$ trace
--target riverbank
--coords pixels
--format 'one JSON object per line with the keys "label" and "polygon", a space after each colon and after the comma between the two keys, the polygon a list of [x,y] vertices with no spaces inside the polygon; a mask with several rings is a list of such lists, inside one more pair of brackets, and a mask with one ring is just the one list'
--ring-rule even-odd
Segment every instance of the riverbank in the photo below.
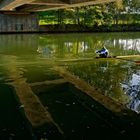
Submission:
{"label": "riverbank", "polygon": [[127,24],[119,25],[113,25],[109,26],[105,25],[97,26],[90,27],[82,25],[72,24],[66,24],[58,25],[60,24],[56,24],[54,25],[40,25],[39,28],[39,32],[55,33],[60,33],[75,32],[131,32],[140,31],[140,26],[139,24],[135,24],[125,25]]}
{"label": "riverbank", "polygon": [[105,25],[89,27],[89,26],[73,24],[60,24],[62,25],[58,24],[53,25],[49,24],[51,25],[39,25],[36,31],[24,30],[20,30],[16,31],[18,30],[8,31],[0,31],[0,34],[30,34],[47,33],[84,33],[88,32],[91,33],[98,32],[96,33],[100,32],[102,33],[105,32],[140,32],[140,24],[136,24],[124,25],[125,24],[121,25],[110,25],[112,26]]}

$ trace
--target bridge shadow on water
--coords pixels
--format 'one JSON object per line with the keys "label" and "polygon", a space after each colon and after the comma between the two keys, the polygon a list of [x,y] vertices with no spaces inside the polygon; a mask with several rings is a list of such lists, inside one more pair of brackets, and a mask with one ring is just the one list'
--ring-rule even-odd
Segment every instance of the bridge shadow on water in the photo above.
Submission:
{"label": "bridge shadow on water", "polygon": [[32,134],[32,129],[30,124],[26,118],[23,110],[20,106],[17,96],[15,95],[13,87],[8,85],[9,84],[2,84],[1,82],[0,87],[0,108],[1,112],[0,119],[0,139],[3,140],[17,140],[34,139],[33,132]]}
{"label": "bridge shadow on water", "polygon": [[[138,114],[130,110],[127,113],[126,111],[119,113],[114,113],[105,108],[102,104],[96,101],[90,96],[85,92],[79,89],[76,85],[72,84],[70,80],[65,80],[63,76],[60,76],[60,73],[53,71],[50,67],[44,70],[45,71],[42,75],[42,71],[40,71],[40,67],[31,71],[26,67],[27,71],[23,75],[24,77],[28,77],[26,81],[28,86],[30,86],[32,91],[38,98],[42,105],[47,111],[50,115],[51,121],[35,127],[32,127],[30,123],[27,119],[25,115],[24,109],[21,105],[13,87],[8,84],[5,84],[6,81],[1,81],[0,88],[1,93],[0,96],[0,106],[1,110],[0,123],[0,139],[5,140],[13,139],[14,140],[18,139],[23,140],[70,140],[74,139],[81,140],[85,140],[112,139],[120,139],[122,138],[128,140],[139,138],[140,119]],[[38,73],[38,76],[34,77],[33,72],[34,74]],[[114,106],[111,103],[110,106]],[[114,104],[116,102],[114,99]],[[8,81],[9,83],[12,81]],[[29,105],[29,109],[31,108]],[[32,116],[35,118],[36,116]]]}
{"label": "bridge shadow on water", "polygon": [[32,88],[35,94],[38,96],[42,103],[47,109],[51,114],[54,120],[59,127],[63,133],[59,133],[55,128],[45,125],[35,130],[37,137],[37,139],[47,139],[54,140],[58,139],[63,140],[70,140],[74,139],[81,140],[106,139],[119,139],[121,138],[129,140],[129,139],[136,138],[139,136],[139,131],[138,133],[140,122],[140,121],[137,117],[133,116],[133,117],[122,115],[124,116],[117,116],[103,107],[103,106],[92,99],[84,93],[83,93],[72,85],[72,84],[66,82],[66,83],[48,86],[44,85],[40,86],[33,86]]}
{"label": "bridge shadow on water", "polygon": [[[130,84],[134,81],[138,81],[140,78],[139,66],[135,66],[130,62],[121,61],[117,59],[98,59],[100,60],[93,59],[94,54],[94,50],[100,48],[103,44],[107,43],[108,49],[116,56],[120,52],[123,56],[126,52],[124,42],[128,42],[126,38],[120,40],[120,35],[116,35],[119,37],[111,37],[109,41],[107,35],[90,35],[86,34],[80,35],[72,35],[68,35],[47,36],[43,35],[39,36],[33,35],[29,36],[25,35],[5,36],[1,36],[1,59],[0,71],[1,69],[0,77],[0,108],[1,112],[0,119],[0,140],[74,140],[80,140],[119,139],[130,140],[139,138],[140,121],[139,114],[133,111],[136,109],[139,111],[139,83]],[[113,104],[107,104],[110,109],[114,108],[116,102],[122,101],[124,106],[125,104],[129,108],[130,114],[124,110],[120,113],[114,113],[102,105],[102,103],[97,101],[82,90],[79,89],[78,86],[82,87],[81,83],[77,86],[70,81],[65,79],[60,73],[52,70],[53,65],[61,67],[68,71],[77,78],[82,79],[87,84],[95,87],[99,89],[103,92],[103,97],[107,96],[113,99]],[[50,121],[35,127],[31,123],[35,120],[36,124],[40,124],[35,118],[41,118],[41,110],[43,115],[50,116],[46,117],[44,123],[49,117]],[[140,53],[137,50],[138,46],[136,44],[132,50],[133,52]],[[119,43],[121,40],[121,45],[116,47],[113,42]],[[134,41],[135,45],[138,37],[139,37],[139,33]],[[28,122],[27,117],[34,120],[29,121]],[[24,105],[24,108],[20,103],[21,100]],[[102,98],[104,102],[106,98]],[[127,101],[131,99],[131,102]]]}

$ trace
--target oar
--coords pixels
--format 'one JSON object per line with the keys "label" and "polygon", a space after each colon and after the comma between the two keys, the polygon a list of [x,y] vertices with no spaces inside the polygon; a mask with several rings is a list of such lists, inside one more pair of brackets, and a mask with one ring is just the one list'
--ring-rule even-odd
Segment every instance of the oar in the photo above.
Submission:
{"label": "oar", "polygon": [[140,58],[140,55],[124,55],[122,56],[115,56],[118,58],[133,58],[131,57],[135,58],[134,57]]}
{"label": "oar", "polygon": [[[140,55],[128,55],[126,56],[112,56],[106,57],[109,58],[114,58],[128,61],[134,62],[140,64],[140,61],[135,61],[128,59],[124,59],[127,58],[137,57],[138,58],[139,57],[140,59]],[[93,56],[92,58],[81,58],[69,59],[55,60],[58,62],[71,62],[84,61],[93,61],[94,60]],[[100,58],[99,59],[102,57],[95,57],[96,59]],[[102,58],[105,59],[106,59],[106,58]]]}
{"label": "oar", "polygon": [[140,64],[140,60],[136,60],[124,59],[126,58],[139,57],[140,59],[140,55],[129,55],[125,56],[114,56],[113,58],[119,59],[131,62],[138,64]]}

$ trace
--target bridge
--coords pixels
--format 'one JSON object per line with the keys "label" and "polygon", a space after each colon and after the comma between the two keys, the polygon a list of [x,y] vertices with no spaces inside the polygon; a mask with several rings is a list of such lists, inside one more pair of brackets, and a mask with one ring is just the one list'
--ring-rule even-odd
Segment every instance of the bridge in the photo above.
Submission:
{"label": "bridge", "polygon": [[0,0],[0,33],[5,32],[37,32],[38,30],[38,20],[37,15],[36,13],[40,11],[54,10],[68,8],[73,7],[77,7],[89,5],[103,4],[116,1],[118,0]]}
{"label": "bridge", "polygon": [[0,10],[3,11],[24,11],[28,12],[26,11],[34,12],[41,11],[52,10],[56,9],[72,7],[79,6],[91,5],[104,3],[113,2],[116,0],[0,0]]}

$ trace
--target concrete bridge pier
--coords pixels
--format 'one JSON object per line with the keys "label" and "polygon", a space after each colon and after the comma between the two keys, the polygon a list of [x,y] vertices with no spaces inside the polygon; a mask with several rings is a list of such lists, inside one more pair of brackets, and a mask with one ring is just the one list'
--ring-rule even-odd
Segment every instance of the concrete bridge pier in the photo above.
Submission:
{"label": "concrete bridge pier", "polygon": [[36,13],[24,12],[16,12],[9,11],[5,12],[0,12],[0,33],[12,33],[29,32],[38,32],[39,28],[38,23],[38,15]]}

